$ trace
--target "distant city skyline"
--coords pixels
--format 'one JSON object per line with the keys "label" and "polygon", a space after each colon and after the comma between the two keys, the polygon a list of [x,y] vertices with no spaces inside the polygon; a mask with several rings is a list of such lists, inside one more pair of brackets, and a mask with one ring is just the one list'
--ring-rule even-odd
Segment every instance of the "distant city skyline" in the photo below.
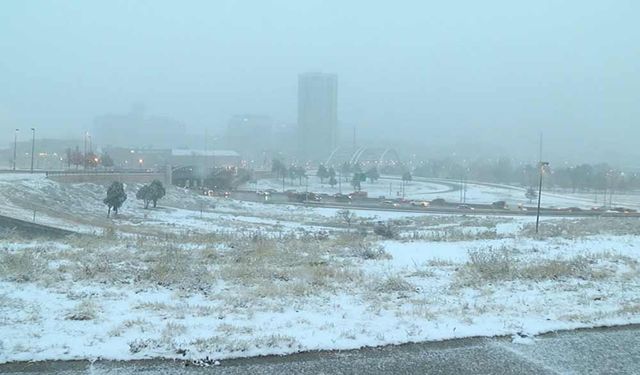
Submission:
{"label": "distant city skyline", "polygon": [[562,1],[513,2],[494,0],[479,2],[379,2],[322,0],[253,2],[195,0],[186,4],[140,1],[79,2],[62,0],[57,2],[3,1],[0,6],[0,143],[9,147],[16,129],[38,128],[37,137],[72,138],[91,128],[94,117],[112,113],[125,113],[134,102],[145,103],[148,113],[184,122],[187,134],[222,133],[232,115],[246,113],[270,115],[275,124],[297,124],[297,73],[308,71],[328,71],[340,76],[338,122],[358,127],[358,139],[390,142],[429,156],[457,153],[506,155],[522,160],[537,160],[537,134],[545,133],[545,149],[550,159],[628,164],[640,159],[640,150],[635,146],[638,136],[640,77],[637,66],[640,54],[639,27],[640,2],[628,0],[609,2],[568,0]]}

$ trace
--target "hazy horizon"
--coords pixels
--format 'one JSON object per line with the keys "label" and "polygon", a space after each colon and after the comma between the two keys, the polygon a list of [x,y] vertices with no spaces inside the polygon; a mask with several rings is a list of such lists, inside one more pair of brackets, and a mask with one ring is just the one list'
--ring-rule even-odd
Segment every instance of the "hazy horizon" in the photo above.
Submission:
{"label": "hazy horizon", "polygon": [[537,158],[538,134],[543,131],[545,156],[555,161],[603,161],[632,166],[640,153],[635,147],[640,109],[638,105],[640,46],[637,42],[640,3],[629,1],[611,3],[588,1],[541,1],[522,4],[508,1],[427,3],[411,1],[396,4],[359,1],[345,3],[337,1],[189,2],[148,1],[72,2],[17,1],[0,3],[0,143],[13,142],[13,129],[36,127],[41,137],[75,138],[100,115],[127,113],[133,103],[144,103],[150,115],[165,116],[185,123],[189,133],[222,132],[231,115],[247,113],[269,115],[278,124],[296,124],[298,74],[312,70],[338,74],[338,118],[346,135],[354,125],[361,140],[389,142],[424,149],[437,155],[457,153],[507,155],[520,159]]}

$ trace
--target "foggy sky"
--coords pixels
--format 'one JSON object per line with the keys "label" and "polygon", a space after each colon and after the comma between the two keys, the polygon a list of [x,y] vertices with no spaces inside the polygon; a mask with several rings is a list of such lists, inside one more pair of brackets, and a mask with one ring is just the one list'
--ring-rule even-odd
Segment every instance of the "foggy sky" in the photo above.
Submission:
{"label": "foggy sky", "polygon": [[108,113],[126,113],[133,103],[144,103],[149,114],[173,117],[186,123],[190,133],[221,130],[232,115],[240,113],[268,114],[279,123],[296,124],[297,73],[311,71],[338,73],[339,121],[357,128],[362,138],[390,139],[437,153],[507,153],[520,158],[536,158],[538,133],[545,133],[545,158],[591,161],[596,158],[635,166],[639,133],[640,45],[640,1],[323,1],[315,0],[261,1],[12,1],[0,2],[0,144],[13,141],[13,128],[37,127],[39,136],[72,137],[91,125],[94,117]]}

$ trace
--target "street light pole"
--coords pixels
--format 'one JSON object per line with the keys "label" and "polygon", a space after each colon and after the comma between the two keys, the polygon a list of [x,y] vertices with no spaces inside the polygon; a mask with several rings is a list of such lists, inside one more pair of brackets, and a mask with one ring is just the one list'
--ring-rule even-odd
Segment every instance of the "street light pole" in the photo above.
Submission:
{"label": "street light pole", "polygon": [[88,132],[85,132],[84,136],[83,145],[83,169],[86,170],[87,168],[87,142]]}
{"label": "street light pole", "polygon": [[539,168],[540,168],[539,186],[538,195],[537,213],[536,220],[536,234],[538,233],[539,227],[539,223],[540,211],[541,203],[542,185],[542,181],[544,169],[545,167],[549,166],[549,162],[540,162]]}
{"label": "street light pole", "polygon": [[31,128],[32,132],[32,140],[31,165],[30,172],[33,173],[34,166],[34,162],[35,144],[35,128]]}
{"label": "street light pole", "polygon": [[15,129],[14,137],[13,164],[13,171],[17,170],[16,169],[17,148],[17,135],[19,131],[19,129]]}

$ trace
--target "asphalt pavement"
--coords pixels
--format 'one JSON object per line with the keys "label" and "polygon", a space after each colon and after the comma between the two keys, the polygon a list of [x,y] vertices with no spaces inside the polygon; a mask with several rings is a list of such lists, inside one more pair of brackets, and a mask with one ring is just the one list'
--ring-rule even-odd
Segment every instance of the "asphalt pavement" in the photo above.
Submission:
{"label": "asphalt pavement", "polygon": [[221,361],[219,366],[198,366],[182,361],[154,360],[115,362],[111,361],[55,361],[32,363],[17,363],[0,365],[0,373],[9,375],[46,374],[52,373],[67,375],[92,374],[267,374],[586,374],[640,374],[640,326],[630,326],[570,331],[548,334],[529,339],[524,343],[515,343],[509,338],[473,338],[337,352],[312,352],[286,356],[253,358]]}
{"label": "asphalt pavement", "polygon": [[[396,200],[384,200],[377,198],[356,198],[349,202],[342,202],[329,195],[324,195],[320,201],[293,201],[283,192],[273,192],[267,196],[256,194],[256,191],[237,190],[230,192],[229,197],[236,200],[270,204],[282,204],[343,209],[384,211],[435,214],[480,215],[513,216],[534,216],[538,213],[534,207],[525,207],[525,211],[517,208],[504,209],[492,208],[490,204],[466,204],[461,206],[453,203],[446,203],[440,207],[431,205],[424,207],[411,205],[408,200],[401,203]],[[541,208],[539,216],[568,217],[640,217],[640,212],[618,212],[583,210],[567,210],[548,208]]]}

